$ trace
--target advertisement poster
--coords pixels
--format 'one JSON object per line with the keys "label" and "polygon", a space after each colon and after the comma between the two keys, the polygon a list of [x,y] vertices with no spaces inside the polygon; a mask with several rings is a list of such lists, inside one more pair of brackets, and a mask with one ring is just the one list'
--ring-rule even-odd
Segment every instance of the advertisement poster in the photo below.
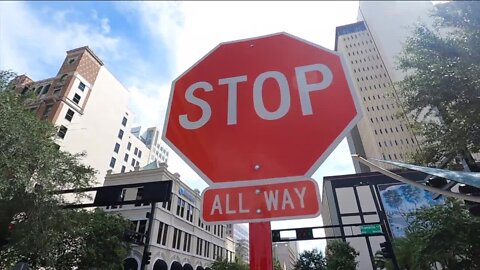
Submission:
{"label": "advertisement poster", "polygon": [[405,237],[405,230],[409,221],[408,218],[408,213],[412,212],[419,208],[426,207],[430,207],[434,205],[443,204],[444,202],[443,196],[436,200],[432,199],[434,194],[425,190],[406,184],[387,184],[385,185],[378,185],[380,193],[380,197],[382,201],[390,228],[394,237]]}

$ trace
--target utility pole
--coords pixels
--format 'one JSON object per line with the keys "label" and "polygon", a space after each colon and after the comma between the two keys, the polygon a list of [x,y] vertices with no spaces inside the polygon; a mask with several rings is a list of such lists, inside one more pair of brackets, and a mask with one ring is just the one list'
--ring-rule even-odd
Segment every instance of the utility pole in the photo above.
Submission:
{"label": "utility pole", "polygon": [[148,223],[146,235],[145,240],[144,249],[141,263],[140,270],[145,270],[146,265],[150,263],[150,260],[151,252],[149,251],[150,241],[152,226],[153,221],[156,207],[156,203],[154,202],[152,203],[151,204],[151,209],[149,214],[147,214],[148,216]]}

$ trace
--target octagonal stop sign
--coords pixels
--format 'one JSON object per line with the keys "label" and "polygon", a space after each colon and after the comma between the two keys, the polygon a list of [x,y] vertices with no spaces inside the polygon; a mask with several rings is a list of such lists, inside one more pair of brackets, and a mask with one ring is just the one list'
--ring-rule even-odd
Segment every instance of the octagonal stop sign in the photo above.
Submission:
{"label": "octagonal stop sign", "polygon": [[208,183],[217,185],[234,182],[261,180],[290,177],[310,176],[360,118],[360,110],[349,78],[346,74],[346,65],[340,54],[286,33],[279,33],[267,36],[220,44],[173,82],[163,135],[163,139],[178,154]]}

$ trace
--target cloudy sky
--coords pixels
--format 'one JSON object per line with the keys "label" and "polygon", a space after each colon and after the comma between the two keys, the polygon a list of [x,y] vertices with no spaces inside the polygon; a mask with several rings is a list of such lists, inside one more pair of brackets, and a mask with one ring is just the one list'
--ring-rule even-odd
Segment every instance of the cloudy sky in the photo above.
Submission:
{"label": "cloudy sky", "polygon": [[[283,31],[287,32],[330,49],[334,48],[335,27],[357,21],[358,2],[337,1],[279,2],[201,2],[194,1],[182,2],[55,2],[0,2],[0,68],[13,70],[20,74],[28,74],[34,81],[55,76],[68,50],[87,45],[103,60],[108,68],[131,93],[130,109],[135,113],[134,122],[144,127],[155,126],[162,128],[172,80],[181,74],[204,55],[221,42],[253,37]],[[322,188],[322,176],[354,173],[346,142],[343,141],[313,176]],[[180,173],[182,179],[191,186],[202,190],[208,185],[171,151],[169,166],[170,171]],[[320,218],[286,221],[272,223],[273,229],[323,225]],[[305,241],[299,243],[300,249],[324,248],[325,241]]]}

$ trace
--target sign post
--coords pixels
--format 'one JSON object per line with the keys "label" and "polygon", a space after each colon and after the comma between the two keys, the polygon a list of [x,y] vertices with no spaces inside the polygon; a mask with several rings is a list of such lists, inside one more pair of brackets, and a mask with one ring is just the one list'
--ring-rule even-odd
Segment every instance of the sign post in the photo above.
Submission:
{"label": "sign post", "polygon": [[320,214],[320,203],[318,185],[310,177],[360,119],[361,113],[345,63],[340,54],[286,33],[279,33],[271,35],[220,44],[180,76],[173,83],[162,139],[211,186],[203,192],[202,219],[208,223],[227,223],[250,222],[250,246],[251,270],[272,269],[270,220],[314,217]]}

